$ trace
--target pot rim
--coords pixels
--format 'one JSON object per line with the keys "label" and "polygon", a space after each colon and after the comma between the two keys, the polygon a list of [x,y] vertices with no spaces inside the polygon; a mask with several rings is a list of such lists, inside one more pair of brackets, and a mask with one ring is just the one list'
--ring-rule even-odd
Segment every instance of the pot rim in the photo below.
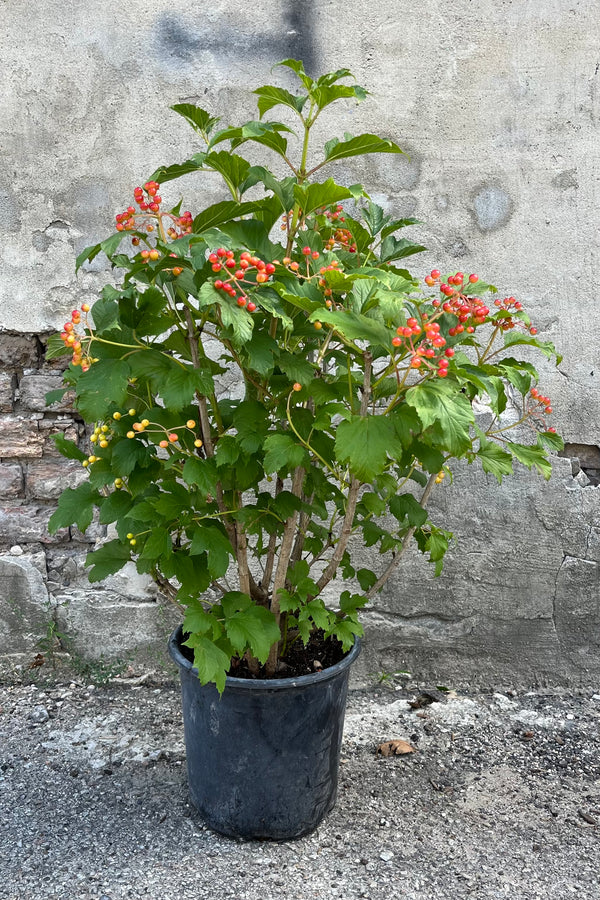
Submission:
{"label": "pot rim", "polygon": [[[321,683],[333,679],[351,665],[357,658],[361,651],[361,639],[356,635],[354,644],[350,651],[337,663],[321,671],[301,676],[286,678],[260,679],[247,679],[226,675],[226,689],[261,691],[280,691],[293,688],[307,687],[317,682]],[[193,665],[183,654],[180,648],[183,631],[180,624],[172,634],[168,643],[169,654],[176,664],[182,669],[198,678],[198,671]]]}

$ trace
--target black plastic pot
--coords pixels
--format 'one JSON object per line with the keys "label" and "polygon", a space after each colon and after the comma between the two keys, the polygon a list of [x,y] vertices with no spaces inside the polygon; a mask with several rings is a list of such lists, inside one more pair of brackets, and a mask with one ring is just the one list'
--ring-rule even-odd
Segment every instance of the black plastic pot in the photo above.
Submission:
{"label": "black plastic pot", "polygon": [[221,697],[213,684],[201,686],[197,671],[181,651],[182,630],[178,627],[169,641],[169,651],[180,670],[190,799],[210,828],[225,835],[247,839],[287,840],[313,831],[335,804],[340,751],[350,666],[359,655],[360,644],[358,640],[347,656],[336,665],[317,673],[290,679],[253,680],[228,677]]}

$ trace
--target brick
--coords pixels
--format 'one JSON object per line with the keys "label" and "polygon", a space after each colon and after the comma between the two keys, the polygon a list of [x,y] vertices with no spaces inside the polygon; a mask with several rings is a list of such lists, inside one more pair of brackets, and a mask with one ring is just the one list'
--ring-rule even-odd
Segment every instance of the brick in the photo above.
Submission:
{"label": "brick", "polygon": [[12,413],[14,404],[14,388],[15,380],[14,376],[4,373],[0,373],[0,413]]}
{"label": "brick", "polygon": [[8,334],[0,334],[0,368],[9,371],[17,371],[27,367],[38,367],[40,363],[40,345],[35,336]]}
{"label": "brick", "polygon": [[60,543],[69,539],[69,529],[62,529],[51,536],[48,531],[48,521],[55,507],[45,507],[25,505],[13,505],[0,507],[0,544],[11,546],[35,542],[45,544]]}
{"label": "brick", "polygon": [[17,463],[0,463],[0,498],[7,499],[17,498],[23,489],[23,474],[21,466]]}
{"label": "brick", "polygon": [[61,457],[51,436],[57,433],[62,432],[67,440],[77,442],[80,435],[80,427],[71,419],[65,418],[61,420],[51,419],[41,419],[38,424],[39,431],[43,439],[43,457]]}
{"label": "brick", "polygon": [[42,374],[30,374],[22,377],[19,383],[19,398],[22,407],[27,410],[43,412],[49,409],[56,412],[72,410],[73,391],[69,391],[62,400],[55,403],[49,408],[46,403],[45,396],[47,392],[58,389],[62,386],[62,377],[58,375]]}
{"label": "brick", "polygon": [[27,418],[20,416],[0,416],[0,460],[12,457],[22,457],[29,458],[42,456],[44,439],[38,428],[38,421],[33,418]]}
{"label": "brick", "polygon": [[49,620],[52,616],[47,592],[42,576],[28,558],[0,556],[0,621],[2,625],[2,653],[33,652],[39,640],[45,636]]}
{"label": "brick", "polygon": [[29,463],[26,470],[26,492],[28,497],[41,500],[50,500],[58,498],[64,489],[68,487],[74,488],[89,477],[78,461],[68,460],[61,457],[43,460]]}

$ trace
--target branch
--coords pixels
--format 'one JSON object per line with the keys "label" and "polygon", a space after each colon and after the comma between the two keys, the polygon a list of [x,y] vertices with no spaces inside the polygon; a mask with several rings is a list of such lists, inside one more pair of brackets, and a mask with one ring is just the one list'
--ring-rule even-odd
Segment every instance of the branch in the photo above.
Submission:
{"label": "branch", "polygon": [[[361,483],[359,479],[353,477],[348,493],[346,510],[339,538],[332,556],[329,562],[317,584],[319,592],[331,581],[335,574],[343,556],[352,533],[357,502]],[[372,354],[366,350],[363,356],[364,362],[364,372],[361,403],[359,415],[367,416],[371,387]]]}
{"label": "branch", "polygon": [[[375,594],[379,592],[399,564],[416,530],[416,526],[412,526],[405,535],[400,548],[380,577],[365,595],[369,601]],[[420,507],[425,508],[432,490],[436,482],[437,473],[431,476],[426,486],[420,501]]]}
{"label": "branch", "polygon": [[[274,579],[271,603],[271,609],[279,626],[281,614],[280,615],[279,592],[285,586],[293,545],[298,515],[298,511],[294,511],[286,521],[282,538],[281,547]],[[305,470],[301,466],[295,469],[292,485],[292,493],[297,497],[301,496],[305,474]],[[267,674],[272,676],[276,670],[279,648],[279,642],[275,642],[271,648],[265,669]]]}
{"label": "branch", "polygon": [[[214,457],[214,451],[208,410],[205,397],[196,391],[203,445],[207,457]],[[200,368],[200,358],[198,350],[197,335],[191,312],[186,306],[185,314],[188,331],[188,337],[193,366],[196,370]],[[233,524],[225,515],[223,521],[231,544],[237,556],[237,534]],[[216,499],[218,508],[221,513],[225,513],[226,509],[221,482],[217,482],[216,489]]]}
{"label": "branch", "polygon": [[[264,572],[260,584],[263,589],[268,593],[272,575],[277,545],[278,535],[274,531],[269,538],[267,557],[265,564]],[[283,489],[284,485],[283,479],[277,476],[275,490],[275,498],[279,495]]]}

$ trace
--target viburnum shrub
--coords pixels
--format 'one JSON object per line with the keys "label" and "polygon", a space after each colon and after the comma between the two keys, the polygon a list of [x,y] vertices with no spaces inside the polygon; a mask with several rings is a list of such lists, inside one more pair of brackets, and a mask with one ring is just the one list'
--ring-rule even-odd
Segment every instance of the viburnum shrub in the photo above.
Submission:
{"label": "viburnum shrub", "polygon": [[[281,62],[299,78],[300,94],[270,84],[256,89],[260,119],[225,129],[206,111],[186,102],[173,107],[197,132],[205,148],[181,164],[161,168],[133,192],[134,202],[116,217],[116,233],[79,255],[78,268],[103,252],[121,275],[119,286],[107,285],[91,309],[85,304],[76,311],[53,346],[73,354],[64,380],[82,417],[94,427],[88,452],[57,434],[58,450],[85,465],[90,478],[62,495],[50,527],[89,527],[95,507],[101,523],[114,526],[116,535],[89,554],[91,582],[101,580],[133,560],[184,612],[183,628],[202,682],[215,681],[220,690],[241,659],[252,674],[275,676],[291,644],[308,641],[314,631],[340,640],[346,651],[362,631],[357,613],[391,577],[412,538],[440,571],[451,534],[429,518],[426,502],[459,458],[478,463],[499,480],[513,471],[513,459],[550,477],[549,453],[563,443],[546,423],[551,401],[539,391],[531,350],[555,357],[554,345],[539,340],[522,305],[516,298],[486,300],[497,291],[474,274],[430,272],[421,283],[398,263],[425,248],[397,235],[417,220],[389,216],[360,185],[345,186],[326,176],[327,167],[354,156],[403,153],[394,142],[369,134],[330,139],[315,159],[309,139],[317,118],[333,101],[361,101],[367,94],[346,68],[311,80],[297,60]],[[219,174],[232,197],[194,213],[166,204],[159,194],[167,183],[193,172]],[[250,142],[276,162],[277,171],[247,161],[240,152]],[[347,582],[335,604],[323,602],[324,590],[340,573]],[[298,122],[298,129],[262,118],[278,105]],[[373,570],[354,565],[354,549],[361,543],[372,550]],[[511,441],[515,427],[529,425],[530,442]],[[488,413],[477,421],[472,407],[476,400]],[[526,347],[526,360],[513,355]]]}

